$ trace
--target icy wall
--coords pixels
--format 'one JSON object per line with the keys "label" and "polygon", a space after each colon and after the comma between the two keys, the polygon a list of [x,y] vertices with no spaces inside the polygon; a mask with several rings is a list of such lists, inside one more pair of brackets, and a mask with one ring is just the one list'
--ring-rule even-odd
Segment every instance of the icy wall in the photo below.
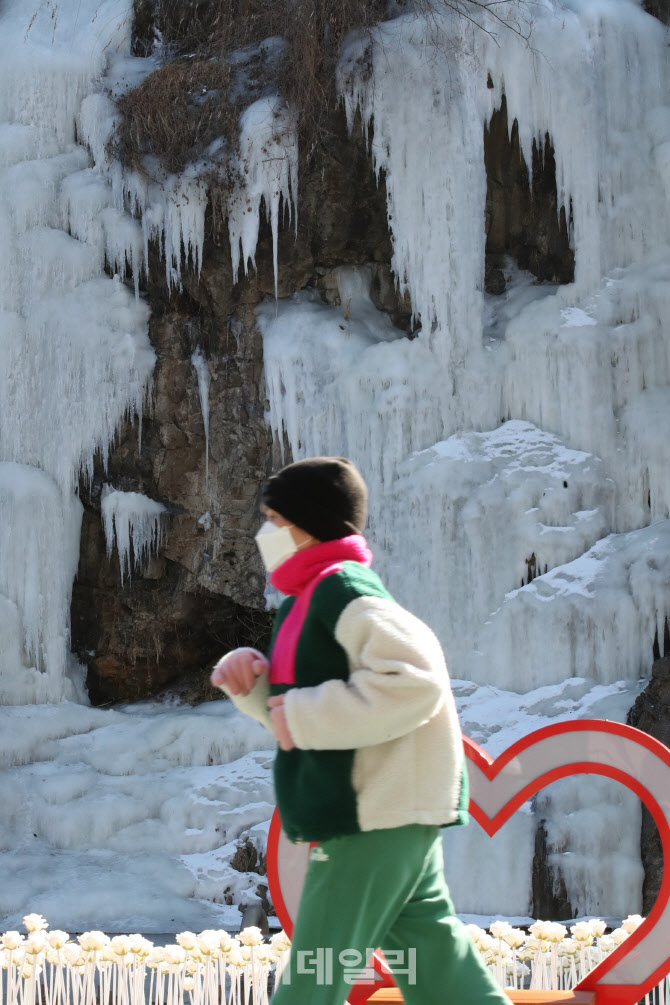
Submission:
{"label": "icy wall", "polygon": [[[368,36],[351,37],[340,62],[340,87],[352,129],[358,112],[370,133],[373,165],[385,174],[396,274],[422,324],[418,339],[393,338],[382,316],[364,325],[348,308],[326,307],[306,293],[256,311],[264,335],[270,423],[279,441],[285,433],[294,457],[318,453],[349,453],[371,480],[370,533],[380,567],[396,596],[432,625],[443,643],[453,677],[476,682],[497,696],[494,703],[467,684],[456,683],[465,729],[495,752],[530,727],[534,714],[623,718],[651,664],[653,643],[670,611],[670,563],[667,417],[670,413],[670,267],[668,54],[665,32],[634,0],[549,2],[534,5],[531,44],[489,19],[486,33],[447,13],[426,23],[411,15],[390,21]],[[567,286],[521,290],[529,283],[508,263],[509,291],[497,303],[483,294],[486,190],[482,132],[504,94],[527,164],[547,133],[555,150],[559,207],[565,212],[575,253],[575,282]],[[610,784],[598,785],[599,814],[579,814],[581,780],[551,790],[540,800],[552,860],[574,910],[617,914],[624,900],[640,903],[639,812],[636,801]],[[530,874],[525,864],[538,817],[519,815],[487,848],[474,836],[445,838],[449,877],[461,911],[525,910],[530,902]],[[493,862],[485,889],[472,888],[477,854]],[[606,834],[616,818],[618,846],[609,850]],[[614,852],[626,863],[612,885]]]}
{"label": "icy wall", "polygon": [[[18,927],[25,911],[36,909],[70,932],[87,928],[166,930],[179,927],[236,927],[240,917],[235,904],[262,896],[262,877],[231,865],[241,834],[262,852],[272,807],[268,734],[243,721],[227,703],[218,702],[197,711],[144,705],[113,712],[89,709],[80,667],[70,652],[70,596],[79,558],[82,505],[75,491],[93,475],[94,458],[105,460],[123,419],[134,419],[136,440],[141,438],[141,415],[156,357],[147,337],[148,307],[136,292],[147,239],[112,185],[106,162],[96,166],[95,155],[80,143],[87,111],[109,109],[100,93],[104,71],[112,64],[128,86],[147,72],[147,62],[128,58],[133,7],[120,0],[35,4],[36,19],[21,0],[0,7],[0,589],[0,788],[2,807],[0,918],[4,927]],[[101,509],[108,550],[117,549],[122,575],[129,576],[163,541],[165,505],[141,494],[105,487]],[[206,419],[208,373],[205,358],[195,353],[193,363]],[[122,280],[133,275],[135,291]]]}
{"label": "icy wall", "polygon": [[[13,642],[0,653],[0,693],[4,702],[53,701],[83,695],[79,670],[69,653],[69,602],[78,559],[81,507],[74,494],[80,471],[92,472],[95,451],[105,453],[123,416],[139,414],[155,357],[146,336],[148,309],[120,284],[103,273],[105,258],[114,263],[109,244],[119,240],[119,216],[111,207],[111,189],[92,176],[87,151],[75,142],[75,119],[81,102],[104,68],[108,55],[128,46],[129,22],[114,2],[56,6],[53,19],[48,5],[42,6],[29,31],[25,3],[3,4],[0,39],[0,325],[0,479],[3,517],[0,559],[1,632]],[[125,244],[138,225],[124,217],[124,251],[115,253],[125,266]],[[88,203],[97,226],[82,226],[81,200]]]}
{"label": "icy wall", "polygon": [[[411,339],[370,301],[371,272],[348,264],[333,271],[340,305],[308,289],[259,305],[255,316],[264,340],[267,416],[280,451],[347,453],[361,466],[371,486],[370,536],[378,567],[396,596],[432,625],[445,646],[465,731],[493,753],[556,716],[624,718],[649,669],[655,632],[661,637],[670,602],[670,348],[670,120],[666,33],[634,0],[546,0],[533,4],[532,44],[491,21],[494,37],[455,18],[397,17],[363,38],[352,34],[342,54],[338,81],[351,126],[359,110],[371,138],[371,163],[385,178],[395,273],[414,310],[419,336]],[[160,246],[168,289],[180,291],[185,268],[199,274],[203,260],[208,173],[230,162],[230,151],[218,141],[180,176],[168,176],[154,163],[145,177],[108,158],[118,95],[141,80],[157,63],[128,57],[130,7],[115,0],[59,3],[55,24],[48,3],[26,36],[25,4],[13,0],[0,11],[0,502],[7,518],[0,530],[0,697],[6,704],[0,782],[8,812],[4,872],[17,878],[0,895],[3,917],[39,909],[63,927],[170,927],[174,916],[200,928],[226,917],[216,901],[260,898],[257,880],[229,870],[235,840],[246,832],[260,848],[269,812],[267,738],[249,729],[223,704],[194,713],[145,707],[103,713],[65,702],[58,707],[29,704],[85,698],[69,649],[68,600],[77,563],[81,505],[73,492],[80,470],[90,475],[96,450],[104,459],[123,416],[139,416],[155,360],[146,336],[148,309],[137,293],[152,239]],[[445,838],[450,883],[459,911],[525,916],[531,905],[530,863],[538,818],[544,819],[550,860],[574,910],[620,917],[640,909],[639,806],[615,785],[568,782],[551,788],[490,840],[475,828]],[[533,140],[549,135],[555,150],[558,192],[575,252],[575,283],[560,288],[538,285],[507,262],[508,292],[498,299],[483,294],[486,184],[482,133],[504,94],[528,164]],[[227,207],[232,280],[253,268],[264,212],[270,227],[276,293],[280,288],[279,231],[295,227],[298,166],[294,116],[275,95],[252,102],[240,119],[240,177]],[[118,548],[123,569],[160,543],[162,505],[137,494],[108,491],[102,505],[108,548]],[[206,433],[205,470],[210,438],[210,371],[203,352],[191,344],[189,355]],[[59,878],[42,880],[55,853]]]}

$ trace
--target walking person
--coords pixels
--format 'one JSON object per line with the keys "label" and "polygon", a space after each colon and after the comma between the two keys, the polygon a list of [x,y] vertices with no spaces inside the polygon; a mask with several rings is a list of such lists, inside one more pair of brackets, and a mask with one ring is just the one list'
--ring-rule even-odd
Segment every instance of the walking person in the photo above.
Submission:
{"label": "walking person", "polygon": [[268,657],[250,647],[233,650],[220,660],[210,678],[241,708],[273,731],[279,746],[274,767],[276,798],[285,833],[293,841],[320,842],[312,849],[293,935],[290,966],[273,999],[274,1005],[341,1005],[375,947],[381,948],[408,1005],[434,1005],[448,1001],[478,1005],[508,1005],[508,1000],[486,968],[465,929],[455,916],[444,878],[440,828],[467,822],[468,791],[461,735],[441,646],[427,626],[395,602],[371,567],[373,557],[361,533],[367,518],[367,487],[354,465],[345,458],[317,457],[290,464],[268,480],[263,490],[264,523],[255,539],[273,585],[287,596],[277,613]]}

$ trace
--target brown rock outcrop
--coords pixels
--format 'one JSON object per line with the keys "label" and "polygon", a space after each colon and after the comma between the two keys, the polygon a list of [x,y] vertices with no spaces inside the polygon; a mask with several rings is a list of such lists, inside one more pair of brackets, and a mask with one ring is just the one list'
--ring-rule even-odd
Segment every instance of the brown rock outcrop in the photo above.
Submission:
{"label": "brown rock outcrop", "polygon": [[[168,297],[164,265],[153,248],[146,294],[151,305],[150,337],[158,357],[153,379],[152,406],[143,419],[141,452],[136,428],[126,427],[110,456],[107,473],[97,468],[92,486],[80,486],[85,511],[79,571],[72,602],[73,649],[88,668],[88,688],[93,703],[140,699],[170,686],[193,701],[216,696],[206,681],[213,660],[233,646],[247,644],[263,647],[268,641],[270,618],[265,609],[263,571],[253,538],[259,524],[259,489],[276,460],[266,422],[261,337],[255,326],[254,306],[274,292],[270,227],[262,226],[256,257],[257,269],[233,285],[227,227],[215,227],[210,213],[201,277],[185,270],[181,293]],[[317,287],[330,303],[337,294],[332,283],[332,268],[344,264],[368,265],[372,273],[372,297],[405,331],[410,328],[411,305],[398,299],[390,270],[391,244],[387,225],[385,187],[376,182],[362,133],[348,137],[342,112],[335,112],[329,139],[301,177],[298,233],[283,227],[279,243],[279,297],[306,287]],[[105,482],[120,490],[141,492],[167,506],[166,539],[159,554],[121,586],[117,554],[107,558],[100,516],[101,488]],[[190,356],[199,347],[209,367],[209,473],[206,477],[205,437],[197,377]]]}
{"label": "brown rock outcrop", "polygon": [[[265,402],[261,337],[255,326],[254,306],[274,292],[270,227],[261,225],[255,268],[234,286],[227,227],[209,211],[201,276],[184,268],[180,293],[168,295],[164,264],[152,247],[145,295],[151,306],[150,338],[157,354],[150,407],[144,417],[140,452],[136,428],[125,428],[111,453],[106,474],[99,465],[91,485],[80,486],[85,511],[79,571],[72,602],[72,648],[88,668],[88,688],[93,703],[141,699],[169,687],[194,701],[217,696],[208,685],[208,672],[214,659],[239,644],[266,645],[271,621],[264,603],[264,573],[252,538],[258,526],[259,489],[264,478],[278,462],[264,418]],[[375,179],[365,138],[359,128],[349,137],[341,109],[335,109],[312,160],[301,165],[297,235],[289,224],[280,229],[278,295],[283,298],[307,287],[317,288],[328,303],[338,300],[332,269],[346,264],[370,267],[373,300],[411,338],[411,303],[398,297],[390,266],[392,247],[387,221],[384,177]],[[485,158],[489,181],[487,220],[490,287],[501,292],[505,282],[495,260],[510,253],[539,277],[565,281],[572,279],[572,254],[557,215],[553,157],[549,147],[533,161],[533,197],[513,129],[510,141],[504,104],[485,133]],[[140,492],[166,505],[166,539],[157,558],[151,559],[122,586],[116,553],[107,558],[100,519],[101,490],[105,481],[117,489]],[[205,435],[197,378],[190,356],[199,348],[209,367],[209,471],[206,477]]]}
{"label": "brown rock outcrop", "polygon": [[500,108],[493,115],[485,131],[484,149],[487,178],[486,223],[487,242],[486,247],[487,262],[486,291],[496,294],[504,291],[504,279],[501,287],[499,266],[503,255],[511,255],[521,268],[529,271],[541,281],[568,283],[574,279],[574,253],[569,245],[568,224],[564,210],[558,208],[554,151],[548,134],[541,145],[533,144],[531,188],[528,167],[519,146],[518,127],[516,119],[509,128],[506,100],[504,96]]}

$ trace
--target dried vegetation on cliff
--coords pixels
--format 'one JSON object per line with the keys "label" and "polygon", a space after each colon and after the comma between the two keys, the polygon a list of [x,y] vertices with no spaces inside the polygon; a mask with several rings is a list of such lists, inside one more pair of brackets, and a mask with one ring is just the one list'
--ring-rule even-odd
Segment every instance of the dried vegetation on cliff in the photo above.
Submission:
{"label": "dried vegetation on cliff", "polygon": [[343,39],[351,30],[367,31],[387,16],[403,12],[437,17],[442,7],[455,10],[463,19],[484,30],[481,18],[487,12],[502,29],[529,39],[532,28],[532,4],[527,0],[342,0],[207,0],[163,0],[157,6],[149,0],[135,0],[135,52],[149,53],[158,37],[164,61],[141,85],[118,101],[124,117],[118,128],[116,154],[124,163],[140,169],[146,155],[156,156],[168,171],[177,173],[203,153],[209,144],[222,137],[233,150],[236,145],[239,112],[249,103],[264,94],[280,92],[295,113],[301,157],[310,162],[321,142],[332,134],[332,111],[337,102],[335,71]]}

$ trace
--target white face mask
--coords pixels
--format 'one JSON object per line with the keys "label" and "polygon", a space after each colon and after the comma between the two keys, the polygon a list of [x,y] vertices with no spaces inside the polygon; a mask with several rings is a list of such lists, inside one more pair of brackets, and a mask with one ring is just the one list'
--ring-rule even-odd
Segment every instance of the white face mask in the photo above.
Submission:
{"label": "white face mask", "polygon": [[255,538],[262,560],[267,571],[271,573],[300,549],[293,539],[290,529],[293,525],[276,526],[269,519],[261,527]]}

